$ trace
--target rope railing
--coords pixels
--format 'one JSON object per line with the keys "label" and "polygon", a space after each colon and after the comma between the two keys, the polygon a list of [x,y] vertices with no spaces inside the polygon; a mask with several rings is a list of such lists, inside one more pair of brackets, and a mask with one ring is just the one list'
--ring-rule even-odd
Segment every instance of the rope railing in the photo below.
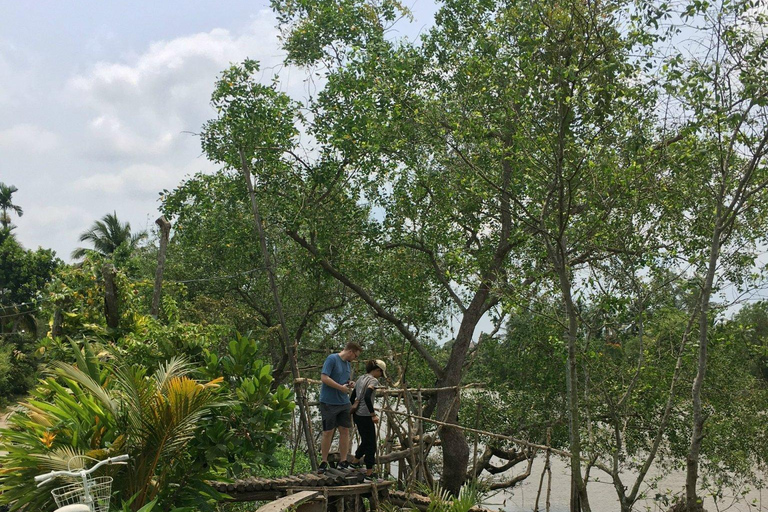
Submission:
{"label": "rope railing", "polygon": [[[437,425],[437,431],[426,435],[410,436],[414,440],[418,439],[418,444],[407,448],[377,456],[377,463],[385,464],[411,457],[419,453],[419,462],[423,463],[426,455],[437,442],[437,436],[442,428],[453,428],[469,433],[510,442],[522,447],[534,450],[538,450],[565,458],[570,458],[571,454],[567,451],[555,448],[546,444],[538,444],[508,435],[491,432],[448,422],[443,417],[443,421],[408,412],[397,410],[382,404],[379,410],[391,418],[395,416],[406,418],[406,421],[418,420],[419,424],[427,423]],[[484,389],[486,385],[479,383],[471,383],[464,385],[428,388],[409,388],[405,387],[391,388],[377,388],[376,393],[381,396],[395,396],[399,398],[407,397],[412,393],[418,393],[420,397],[424,394],[430,394],[447,391],[473,389]],[[321,385],[321,380],[305,378],[294,379],[294,385]],[[603,471],[609,470],[603,464],[590,459],[582,458]],[[307,405],[318,405],[313,402]],[[458,398],[458,392],[454,400]],[[386,423],[392,423],[391,419]],[[409,425],[411,431],[413,426]]]}
{"label": "rope railing", "polygon": [[544,445],[534,443],[516,438],[512,436],[485,431],[478,429],[440,421],[399,411],[395,411],[390,409],[381,409],[387,412],[397,415],[404,416],[411,416],[416,419],[441,426],[444,426],[491,437],[498,439],[505,440],[530,448],[541,450],[548,450],[552,453],[566,457],[571,457],[570,453]]}
{"label": "rope railing", "polygon": [[[376,388],[376,392],[377,396],[381,396],[386,395],[390,396],[401,395],[407,392],[414,392],[421,391],[422,393],[429,394],[452,390],[475,389],[484,389],[485,385],[480,383],[471,383],[466,385],[445,387],[423,388],[390,388],[382,387]],[[307,384],[319,385],[323,382],[316,379],[304,378],[294,379],[294,385]]]}

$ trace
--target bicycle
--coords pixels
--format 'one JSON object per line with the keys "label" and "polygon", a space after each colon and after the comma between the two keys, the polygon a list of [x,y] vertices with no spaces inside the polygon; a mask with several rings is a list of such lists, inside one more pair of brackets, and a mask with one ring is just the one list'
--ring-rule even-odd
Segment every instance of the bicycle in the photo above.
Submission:
{"label": "bicycle", "polygon": [[39,487],[58,477],[80,478],[82,482],[77,482],[52,489],[51,493],[57,506],[56,512],[108,512],[111,495],[112,476],[91,477],[90,475],[103,465],[116,464],[127,464],[128,455],[120,455],[120,456],[108,458],[99,462],[90,468],[73,471],[70,466],[74,459],[85,459],[98,460],[83,456],[77,456],[70,459],[67,465],[68,471],[52,471],[34,478]]}

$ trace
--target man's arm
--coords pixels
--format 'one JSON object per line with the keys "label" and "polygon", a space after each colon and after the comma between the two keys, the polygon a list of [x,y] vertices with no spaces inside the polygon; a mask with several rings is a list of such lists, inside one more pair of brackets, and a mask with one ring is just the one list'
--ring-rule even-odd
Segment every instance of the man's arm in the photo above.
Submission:
{"label": "man's arm", "polygon": [[330,376],[326,374],[321,374],[321,382],[326,385],[332,388],[349,394],[352,390],[351,388],[345,385],[340,384],[333,380]]}

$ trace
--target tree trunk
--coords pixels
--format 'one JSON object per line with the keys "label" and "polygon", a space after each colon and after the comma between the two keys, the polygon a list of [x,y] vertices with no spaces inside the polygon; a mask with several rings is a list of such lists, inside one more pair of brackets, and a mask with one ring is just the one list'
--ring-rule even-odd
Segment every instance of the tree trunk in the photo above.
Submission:
{"label": "tree trunk", "polygon": [[52,325],[51,330],[51,336],[54,338],[59,337],[61,334],[62,329],[61,329],[63,318],[62,308],[56,305],[54,312]]}
{"label": "tree trunk", "polygon": [[171,225],[169,221],[163,216],[156,220],[156,224],[160,227],[161,234],[159,247],[158,260],[156,271],[152,304],[150,313],[154,318],[158,318],[162,287],[162,283],[167,249]]}
{"label": "tree trunk", "polygon": [[697,371],[692,387],[693,427],[689,452],[686,459],[686,507],[689,512],[693,512],[701,509],[701,504],[697,494],[697,487],[699,460],[703,436],[703,431],[705,420],[702,409],[701,394],[706,373],[708,357],[708,342],[709,312],[712,289],[720,250],[721,229],[717,224],[712,237],[707,272],[702,288],[699,305],[700,310],[699,323],[699,341]]}
{"label": "tree trunk", "polygon": [[294,386],[300,411],[302,425],[306,440],[309,459],[313,471],[317,469],[317,458],[304,392],[301,384],[295,382],[300,377],[294,348],[287,330],[287,326],[272,266],[272,260],[269,254],[261,217],[256,199],[248,161],[241,149],[240,154],[242,170],[246,183],[251,204],[255,227],[258,236],[273,297],[280,324],[280,331],[288,356],[294,382]]}
{"label": "tree trunk", "polygon": [[[476,327],[484,312],[484,307],[490,294],[490,285],[486,280],[481,285],[464,313],[451,353],[439,386],[444,387],[456,386],[455,389],[438,392],[434,418],[450,423],[457,423],[460,400],[460,391],[458,387],[461,382],[463,365]],[[470,452],[469,445],[463,432],[459,429],[444,427],[439,434],[443,449],[443,468],[441,478],[441,486],[453,494],[457,496],[466,479]]]}
{"label": "tree trunk", "polygon": [[105,315],[107,326],[113,329],[117,328],[119,324],[119,316],[116,284],[114,278],[116,274],[115,267],[110,263],[106,263],[102,268],[102,272],[104,280],[105,296]]}
{"label": "tree trunk", "polygon": [[569,434],[570,461],[571,471],[570,506],[570,512],[589,512],[590,508],[585,483],[581,473],[581,459],[580,416],[578,392],[578,367],[577,352],[578,322],[577,312],[573,300],[566,253],[561,239],[555,244],[547,242],[547,248],[550,259],[557,273],[561,294],[565,307],[568,326],[565,336],[567,341],[567,357],[566,382]]}

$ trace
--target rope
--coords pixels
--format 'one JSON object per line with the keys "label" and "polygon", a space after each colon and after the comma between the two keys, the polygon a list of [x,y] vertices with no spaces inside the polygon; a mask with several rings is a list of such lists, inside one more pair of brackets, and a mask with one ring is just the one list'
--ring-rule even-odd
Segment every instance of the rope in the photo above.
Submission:
{"label": "rope", "polygon": [[[462,426],[457,424],[453,424],[420,416],[412,415],[416,419],[438,425],[438,432],[440,427],[445,426],[458,429],[467,432],[475,432],[479,434],[499,439],[506,440],[525,447],[543,450],[548,450],[557,455],[568,457],[572,456],[568,452],[553,448],[550,446],[533,443],[505,435]],[[386,411],[396,415],[405,416],[410,415],[407,413],[386,409]]]}
{"label": "rope", "polygon": [[[429,388],[410,388],[406,387],[394,388],[376,388],[377,396],[394,395],[401,395],[408,392],[419,391],[427,394],[455,390],[460,390],[473,388],[476,389],[481,389],[485,388],[485,385],[481,383],[471,383],[461,386],[456,386]],[[322,384],[322,381],[309,378],[300,378],[294,380],[294,384],[311,384],[318,385]]]}

